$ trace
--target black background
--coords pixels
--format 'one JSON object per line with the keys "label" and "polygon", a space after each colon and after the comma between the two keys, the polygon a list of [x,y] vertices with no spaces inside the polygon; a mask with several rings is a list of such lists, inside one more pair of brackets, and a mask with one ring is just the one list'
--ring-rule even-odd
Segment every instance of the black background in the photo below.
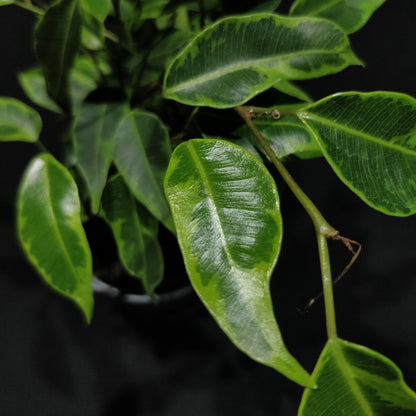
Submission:
{"label": "black background", "polygon": [[[46,288],[23,257],[16,240],[14,225],[14,202],[17,186],[24,167],[36,150],[28,144],[3,143],[0,150],[0,413],[9,416],[28,414],[33,416],[154,415],[181,416],[264,415],[294,416],[303,390],[272,370],[250,360],[237,350],[222,333],[195,297],[191,296],[174,307],[130,308],[104,295],[97,295],[93,323],[87,328],[75,307]],[[416,258],[416,217],[400,218],[388,217],[369,208],[337,179],[324,160],[292,161],[289,167],[294,176],[330,222],[344,234],[363,243],[363,255],[335,290],[339,336],[345,339],[365,345],[385,354],[399,365],[410,387],[416,388],[415,334]],[[279,323],[290,350],[310,372],[326,340],[322,301],[313,307],[307,315],[298,314],[296,307],[301,307],[321,289],[315,239],[309,219],[285,188],[280,186],[285,231],[284,244],[272,283],[273,298]],[[354,51],[366,62],[366,68],[354,67],[319,81],[301,83],[316,99],[341,90],[393,90],[416,96],[415,0],[388,0],[366,26],[351,37]],[[30,34],[34,22],[30,13],[10,6],[0,8],[0,95],[17,97],[29,103],[18,86],[16,74],[34,63]],[[42,139],[53,149],[58,149],[59,123],[42,111],[47,122]],[[349,256],[339,244],[331,243],[334,273],[342,269]],[[166,279],[175,279],[168,269]]]}

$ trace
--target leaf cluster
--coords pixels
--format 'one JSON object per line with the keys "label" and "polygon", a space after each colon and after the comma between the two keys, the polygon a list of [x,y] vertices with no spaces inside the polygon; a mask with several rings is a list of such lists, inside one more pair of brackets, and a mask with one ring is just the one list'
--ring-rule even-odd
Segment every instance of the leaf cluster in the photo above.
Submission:
{"label": "leaf cluster", "polygon": [[[279,0],[256,3],[215,0],[59,0],[52,2],[0,1],[0,6],[16,5],[33,12],[36,22],[32,36],[39,65],[19,73],[19,83],[33,104],[67,119],[70,125],[63,140],[64,157],[59,161],[39,141],[43,121],[35,109],[11,97],[0,97],[0,141],[29,141],[43,150],[29,163],[20,183],[17,204],[17,233],[27,258],[52,289],[76,303],[89,323],[93,312],[93,278],[99,275],[85,230],[89,222],[97,220],[112,233],[123,275],[140,283],[143,294],[156,301],[165,271],[161,235],[171,234],[181,251],[190,283],[222,330],[239,349],[255,360],[274,369],[306,388],[299,409],[299,416],[352,414],[373,415],[416,415],[416,395],[405,384],[400,370],[381,354],[337,338],[327,239],[340,239],[355,253],[352,241],[344,238],[325,219],[288,173],[284,163],[288,157],[309,158],[324,157],[342,182],[371,207],[387,215],[408,216],[416,213],[416,100],[408,95],[391,92],[343,92],[315,101],[295,83],[336,73],[352,65],[363,65],[350,46],[349,35],[362,27],[385,0],[294,0],[288,15],[279,14]],[[325,300],[328,340],[311,376],[287,349],[274,315],[269,283],[281,249],[283,224],[278,190],[269,169],[274,165],[311,217],[317,234]]]}

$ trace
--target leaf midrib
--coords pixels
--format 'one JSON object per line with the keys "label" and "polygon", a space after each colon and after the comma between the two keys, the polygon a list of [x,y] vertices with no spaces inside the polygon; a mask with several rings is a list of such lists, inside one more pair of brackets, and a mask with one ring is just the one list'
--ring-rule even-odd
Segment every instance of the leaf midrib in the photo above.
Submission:
{"label": "leaf midrib", "polygon": [[[412,156],[416,156],[416,152],[402,146],[386,141],[379,137],[373,136],[367,133],[361,131],[336,122],[316,115],[316,114],[306,112],[299,114],[299,117],[306,122],[307,125],[313,129],[313,127],[308,125],[308,119],[310,119],[331,127],[335,129],[341,130],[351,135],[360,137],[366,140],[377,144],[384,147],[387,147],[399,152],[408,154]],[[325,140],[319,139],[325,143]]]}
{"label": "leaf midrib", "polygon": [[[182,90],[187,90],[202,83],[210,81],[238,70],[249,69],[259,65],[270,63],[279,60],[286,60],[299,55],[299,51],[290,53],[282,54],[260,59],[254,59],[234,62],[220,68],[203,74],[181,83],[177,83],[172,87],[167,87],[164,91],[172,93]],[[302,54],[302,57],[309,55],[319,54],[326,55],[336,54],[342,52],[345,48],[345,43],[343,46],[331,51],[323,50],[310,50]]]}
{"label": "leaf midrib", "polygon": [[375,416],[373,411],[368,404],[366,400],[363,396],[360,388],[356,381],[352,371],[351,371],[349,363],[346,360],[342,352],[342,347],[339,345],[342,341],[338,339],[330,340],[334,357],[342,374],[343,374],[347,382],[351,389],[351,391],[361,409],[363,409],[364,415],[371,416]]}
{"label": "leaf midrib", "polygon": [[[46,183],[45,189],[46,195],[49,202],[46,208],[50,211],[50,216],[53,220],[51,223],[52,227],[55,231],[58,241],[58,242],[62,249],[62,252],[67,260],[69,264],[73,274],[76,278],[76,289],[79,281],[79,275],[74,265],[70,256],[67,248],[60,233],[60,229],[56,221],[56,216],[53,207],[51,195],[51,187],[49,179],[48,169],[48,165],[45,161],[45,185]],[[69,293],[74,293],[77,291],[75,290]]]}
{"label": "leaf midrib", "polygon": [[[209,180],[194,148],[191,143],[188,148],[190,155],[195,165],[197,170],[201,177],[205,185],[207,195],[211,200],[211,201],[215,201],[214,193],[210,184]],[[231,255],[225,235],[223,231],[223,227],[221,221],[215,202],[212,204],[215,209],[215,214],[217,221],[220,225],[220,235],[221,239],[227,258],[230,263],[231,267],[239,270],[240,269],[236,264],[234,260]]]}

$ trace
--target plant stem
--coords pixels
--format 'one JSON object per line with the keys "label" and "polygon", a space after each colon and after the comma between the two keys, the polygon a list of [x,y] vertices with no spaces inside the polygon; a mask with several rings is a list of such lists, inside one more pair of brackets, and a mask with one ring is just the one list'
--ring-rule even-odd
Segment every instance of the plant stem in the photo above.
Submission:
{"label": "plant stem", "polygon": [[244,120],[286,183],[307,212],[313,222],[316,232],[317,237],[322,278],[327,330],[328,339],[333,339],[337,337],[333,291],[333,285],[331,275],[331,270],[327,240],[327,238],[339,239],[343,240],[338,231],[329,225],[317,208],[299,186],[290,174],[254,124],[251,118],[256,117],[256,113],[265,113],[263,108],[238,107],[234,109]]}
{"label": "plant stem", "polygon": [[20,1],[16,0],[13,4],[24,9],[29,11],[38,15],[42,15],[45,13],[44,10],[34,5],[30,2],[24,1]]}
{"label": "plant stem", "polygon": [[299,186],[290,174],[282,162],[277,157],[275,153],[260,133],[254,124],[251,118],[252,118],[253,111],[251,111],[245,107],[237,107],[235,110],[244,120],[257,139],[267,155],[270,159],[286,183],[307,212],[311,219],[315,227],[316,231],[327,237],[332,238],[339,234],[337,230],[330,225],[328,223],[316,207]]}
{"label": "plant stem", "polygon": [[335,339],[337,336],[333,290],[333,286],[331,274],[331,270],[328,247],[327,238],[319,232],[317,232],[317,236],[321,269],[323,290],[325,309],[327,331],[328,339]]}

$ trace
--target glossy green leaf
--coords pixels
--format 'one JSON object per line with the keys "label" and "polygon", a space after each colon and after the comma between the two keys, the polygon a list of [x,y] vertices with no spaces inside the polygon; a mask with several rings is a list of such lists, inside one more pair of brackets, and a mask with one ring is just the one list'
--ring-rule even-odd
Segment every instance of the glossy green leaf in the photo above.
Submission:
{"label": "glossy green leaf", "polygon": [[78,7],[78,0],[62,0],[53,4],[41,18],[35,29],[35,50],[42,67],[45,77],[47,90],[50,97],[59,105],[66,110],[70,108],[70,99],[68,92],[69,73],[72,66],[80,44],[82,22]]}
{"label": "glossy green leaf", "polygon": [[326,18],[335,22],[347,33],[352,33],[358,30],[365,25],[372,15],[386,0],[305,0],[296,0],[291,7],[290,14],[296,16],[305,15]]}
{"label": "glossy green leaf", "polygon": [[384,356],[365,347],[338,339],[328,341],[319,359],[312,376],[318,387],[313,390],[307,389],[304,393],[299,410],[298,416],[332,416],[336,415],[379,416],[416,416],[416,395],[405,383],[401,372],[396,365]]}
{"label": "glossy green leaf", "polygon": [[251,98],[273,86],[279,80],[297,80],[314,78],[337,72],[352,64],[360,63],[351,50],[347,36],[338,26],[324,19],[312,18],[292,18],[269,14],[257,14],[248,16],[226,18],[209,27],[196,37],[176,58],[168,69],[164,83],[164,96],[189,105],[227,108],[243,104]]}
{"label": "glossy green leaf", "polygon": [[115,134],[117,127],[126,113],[128,112],[128,107],[124,104],[94,104],[90,103],[82,106],[74,121],[72,136],[73,147],[77,165],[85,181],[88,188],[91,200],[91,209],[94,214],[98,212],[102,193],[106,183],[109,170],[114,155],[115,141]]}
{"label": "glossy green leaf", "polygon": [[117,247],[120,260],[127,271],[132,275],[142,280],[146,293],[150,295],[161,281],[163,277],[164,267],[162,251],[157,238],[157,231],[158,229],[157,220],[153,217],[142,207],[139,211],[135,200],[120,175],[118,175],[110,179],[105,189],[103,196],[100,214],[107,222],[112,230]]}
{"label": "glossy green leaf", "polygon": [[111,0],[81,0],[81,6],[93,16],[102,22],[104,21],[110,12],[112,7]]}
{"label": "glossy green leaf", "polygon": [[[100,77],[100,73],[89,57],[76,57],[74,65],[70,72],[70,93],[72,100],[72,107],[75,109],[80,105],[89,93],[97,87],[97,83]],[[43,75],[42,71],[39,67],[35,67],[28,70],[18,73],[19,82],[26,95],[36,104],[51,111],[58,112],[63,112],[60,108],[49,96],[46,89],[45,79]]]}
{"label": "glossy green leaf", "polygon": [[274,181],[263,165],[247,151],[226,141],[199,139],[186,142],[178,146],[173,153],[165,181],[165,189],[173,214],[179,243],[191,283],[205,305],[221,327],[235,345],[255,360],[274,368],[289,378],[303,385],[313,386],[308,375],[286,349],[274,316],[269,287],[269,281],[279,253],[282,239],[282,223],[278,195]]}
{"label": "glossy green leaf", "polygon": [[91,285],[92,279],[92,265],[91,254],[80,218],[80,204],[77,188],[69,172],[49,154],[41,154],[33,159],[25,172],[19,188],[17,204],[17,222],[19,239],[27,257],[43,279],[51,288],[75,302],[83,312],[88,322],[92,319],[93,297]]}
{"label": "glossy green leaf", "polygon": [[42,128],[42,121],[39,115],[35,110],[16,99],[9,97],[0,97],[0,141],[16,141],[35,142],[38,140],[40,132]]}
{"label": "glossy green leaf", "polygon": [[[272,117],[254,121],[257,128],[279,158],[282,159],[292,155],[303,159],[308,159],[322,156],[322,152],[318,143],[313,134],[311,134],[301,121],[296,116],[286,116],[276,121]],[[245,125],[235,132],[236,135],[246,138],[252,141],[259,150],[263,153],[265,153],[258,143],[250,129]]]}
{"label": "glossy green leaf", "polygon": [[368,204],[374,208],[390,215],[405,216],[416,213],[416,99],[403,94],[386,92],[363,93],[351,92],[329,96],[302,110],[299,114],[315,135],[321,146],[324,155],[340,179]]}
{"label": "glossy green leaf", "polygon": [[121,121],[116,133],[116,143],[114,161],[118,169],[134,196],[160,221],[170,230],[174,230],[171,214],[163,189],[163,182],[171,154],[171,148],[167,128],[155,114],[138,110],[134,110]]}
{"label": "glossy green leaf", "polygon": [[0,6],[4,6],[9,5],[14,3],[14,0],[0,0]]}

